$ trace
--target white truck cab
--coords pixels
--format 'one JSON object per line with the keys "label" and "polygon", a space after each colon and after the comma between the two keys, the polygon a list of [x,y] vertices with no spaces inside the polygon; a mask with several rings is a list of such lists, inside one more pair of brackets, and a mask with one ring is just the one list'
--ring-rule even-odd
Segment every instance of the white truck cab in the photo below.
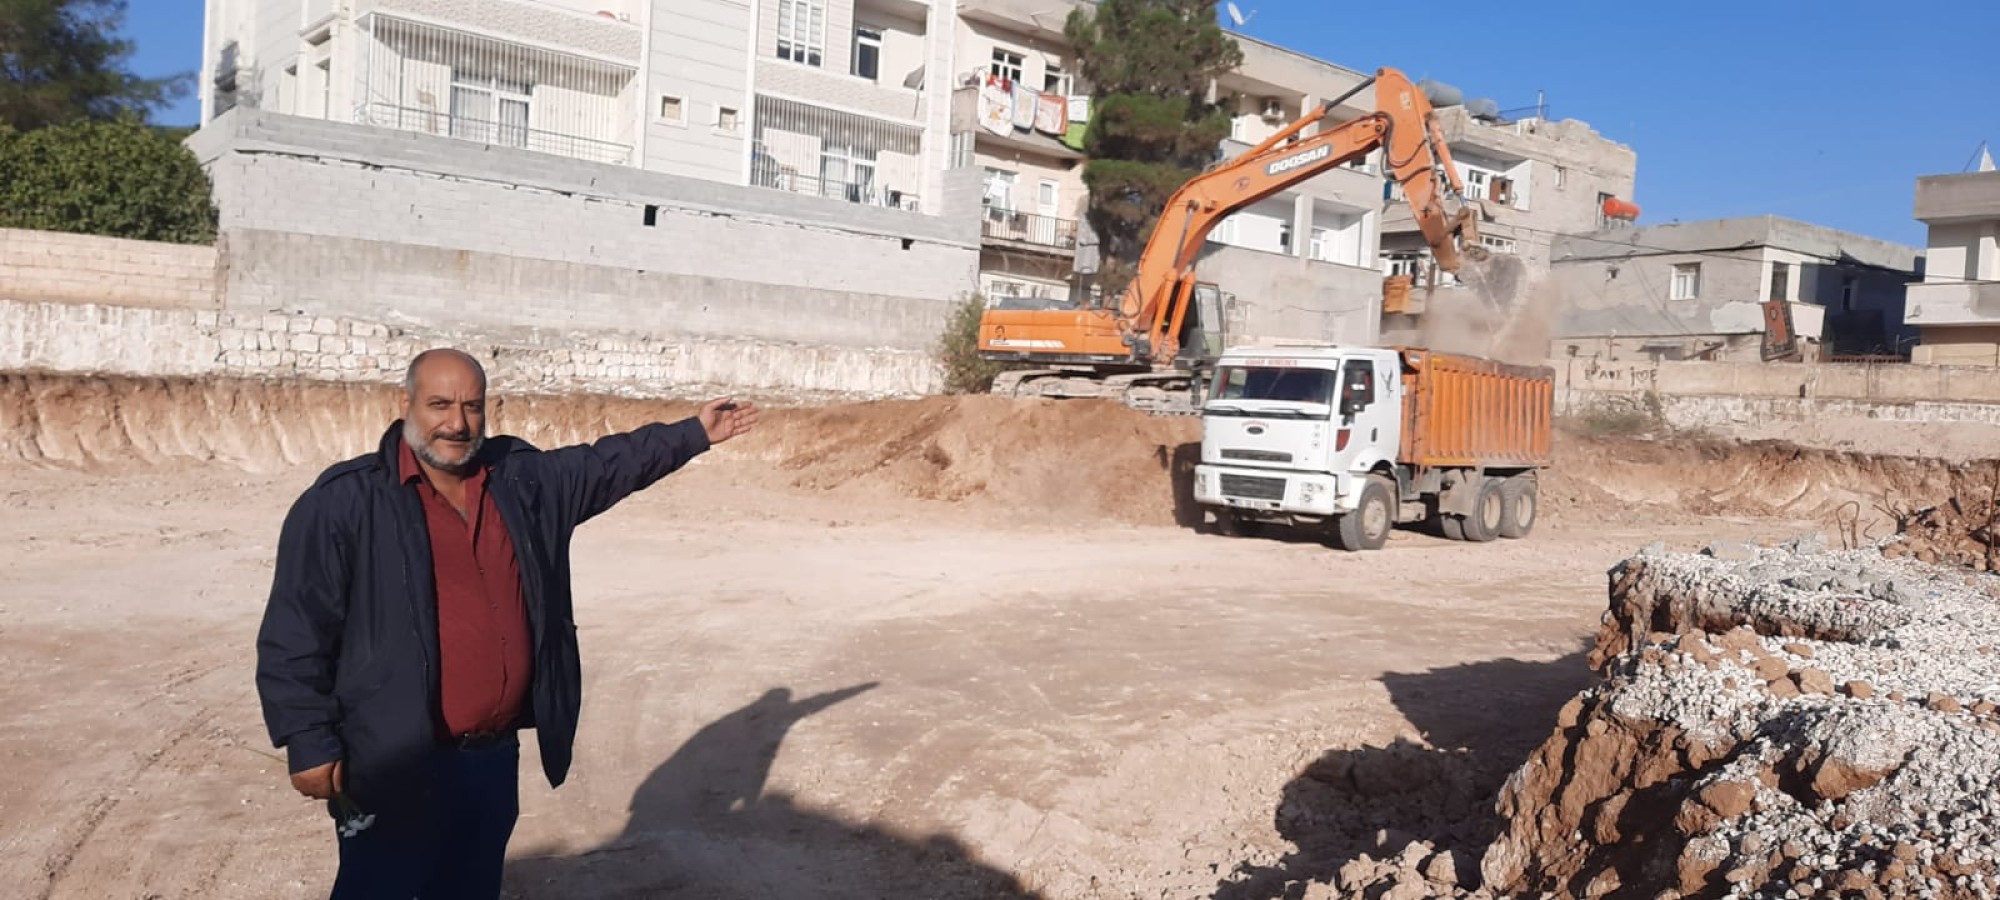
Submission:
{"label": "white truck cab", "polygon": [[1201,461],[1196,470],[1196,502],[1216,507],[1225,527],[1261,520],[1321,520],[1356,511],[1372,471],[1393,470],[1401,440],[1403,402],[1399,355],[1395,350],[1363,347],[1232,349],[1218,360],[1204,406]]}

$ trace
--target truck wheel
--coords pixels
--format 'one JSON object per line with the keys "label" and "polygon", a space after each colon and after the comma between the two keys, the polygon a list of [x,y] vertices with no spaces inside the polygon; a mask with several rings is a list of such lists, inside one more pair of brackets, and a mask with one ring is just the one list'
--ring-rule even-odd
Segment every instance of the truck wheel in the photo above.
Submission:
{"label": "truck wheel", "polygon": [[1500,479],[1488,478],[1482,481],[1473,506],[1473,514],[1462,519],[1461,526],[1464,540],[1471,542],[1489,542],[1495,540],[1507,518],[1507,506]]}
{"label": "truck wheel", "polygon": [[1466,539],[1463,532],[1463,520],[1459,517],[1448,514],[1441,514],[1438,518],[1439,531],[1444,538],[1455,541],[1462,541]]}
{"label": "truck wheel", "polygon": [[1507,513],[1504,524],[1498,533],[1502,537],[1512,539],[1524,538],[1530,534],[1538,516],[1538,486],[1536,478],[1516,476],[1504,481],[1502,487],[1503,496],[1506,500]]}
{"label": "truck wheel", "polygon": [[1334,540],[1340,548],[1348,551],[1377,550],[1384,546],[1395,523],[1395,517],[1390,498],[1390,490],[1384,479],[1371,475],[1366,482],[1357,508],[1339,517],[1334,528]]}

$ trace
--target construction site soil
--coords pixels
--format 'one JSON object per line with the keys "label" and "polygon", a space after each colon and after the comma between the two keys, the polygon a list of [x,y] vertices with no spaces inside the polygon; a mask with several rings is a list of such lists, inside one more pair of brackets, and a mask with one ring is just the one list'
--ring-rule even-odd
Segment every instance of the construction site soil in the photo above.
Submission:
{"label": "construction site soil", "polygon": [[[962,397],[771,410],[762,426],[584,527],[574,551],[586,703],[573,780],[552,792],[524,747],[523,807],[508,874],[508,897],[1270,897],[1485,895],[1813,894],[1812,884],[1983,897],[1991,858],[1963,850],[1989,810],[1935,777],[1925,755],[1987,753],[1979,704],[1998,701],[1990,649],[1938,645],[1927,622],[1983,622],[1995,465],[1865,456],[1770,443],[1561,436],[1536,535],[1477,546],[1401,530],[1382,553],[1340,554],[1302,533],[1247,540],[1204,533],[1184,485],[1198,454],[1198,420],[1146,417],[1103,403]],[[323,897],[335,858],[328,820],[287,787],[257,713],[250,661],[279,519],[320,467],[372,448],[397,410],[396,391],[379,387],[0,375],[0,584],[0,880],[30,897]],[[552,447],[692,411],[693,403],[496,396],[490,428]],[[1901,769],[1826,749],[1844,723],[1877,722],[1909,746]],[[1871,631],[1795,624],[1861,602]],[[1856,705],[1845,681],[1870,681],[1878,702]],[[1929,807],[1872,800],[1863,780]],[[1810,531],[1824,540],[1768,550]]]}

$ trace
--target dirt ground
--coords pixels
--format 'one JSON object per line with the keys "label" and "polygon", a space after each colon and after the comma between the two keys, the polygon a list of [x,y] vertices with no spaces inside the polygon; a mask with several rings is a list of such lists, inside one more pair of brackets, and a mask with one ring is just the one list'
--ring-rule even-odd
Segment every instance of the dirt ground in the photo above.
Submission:
{"label": "dirt ground", "polygon": [[[1173,484],[1198,425],[1066,408],[939,402],[790,413],[621,505],[580,532],[574,556],[586,699],[572,780],[550,791],[531,746],[523,749],[522,808],[508,874],[509,897],[1275,897],[1366,849],[1376,828],[1393,827],[1447,846],[1491,837],[1487,808],[1500,779],[1550,733],[1556,709],[1587,681],[1580,653],[1606,610],[1606,569],[1653,540],[1690,548],[1720,537],[1775,540],[1824,526],[1824,508],[1691,503],[1668,488],[1706,453],[1582,448],[1577,458],[1606,478],[1567,473],[1551,483],[1547,519],[1529,540],[1470,546],[1400,530],[1383,553],[1345,555],[1308,540],[1223,538],[1189,529]],[[0,420],[22,435],[0,469],[0,779],[0,884],[25,897],[283,898],[324,896],[334,869],[335,838],[323,813],[291,791],[262,727],[252,681],[255,638],[281,515],[314,474],[387,423],[367,398],[336,403],[350,419],[308,428],[275,401],[207,401],[207,412],[171,421],[175,443],[65,439],[52,410],[89,417],[94,387],[36,406],[34,384],[0,384]],[[229,446],[279,445],[283,452],[226,454],[205,430],[248,417],[269,435],[231,437]],[[569,435],[663,407],[574,416],[542,435]],[[1329,792],[1313,772],[1352,771],[1358,797]]]}

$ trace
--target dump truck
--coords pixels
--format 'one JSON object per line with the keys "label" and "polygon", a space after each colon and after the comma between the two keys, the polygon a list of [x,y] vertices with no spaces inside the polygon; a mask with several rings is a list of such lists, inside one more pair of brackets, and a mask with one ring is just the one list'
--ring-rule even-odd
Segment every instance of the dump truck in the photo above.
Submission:
{"label": "dump truck", "polygon": [[1205,395],[1200,462],[1194,472],[1194,497],[1224,534],[1249,534],[1268,522],[1320,530],[1335,546],[1352,551],[1380,549],[1397,523],[1426,523],[1445,538],[1475,542],[1527,537],[1538,516],[1540,472],[1552,464],[1553,370],[1410,347],[1237,347],[1221,354]]}

